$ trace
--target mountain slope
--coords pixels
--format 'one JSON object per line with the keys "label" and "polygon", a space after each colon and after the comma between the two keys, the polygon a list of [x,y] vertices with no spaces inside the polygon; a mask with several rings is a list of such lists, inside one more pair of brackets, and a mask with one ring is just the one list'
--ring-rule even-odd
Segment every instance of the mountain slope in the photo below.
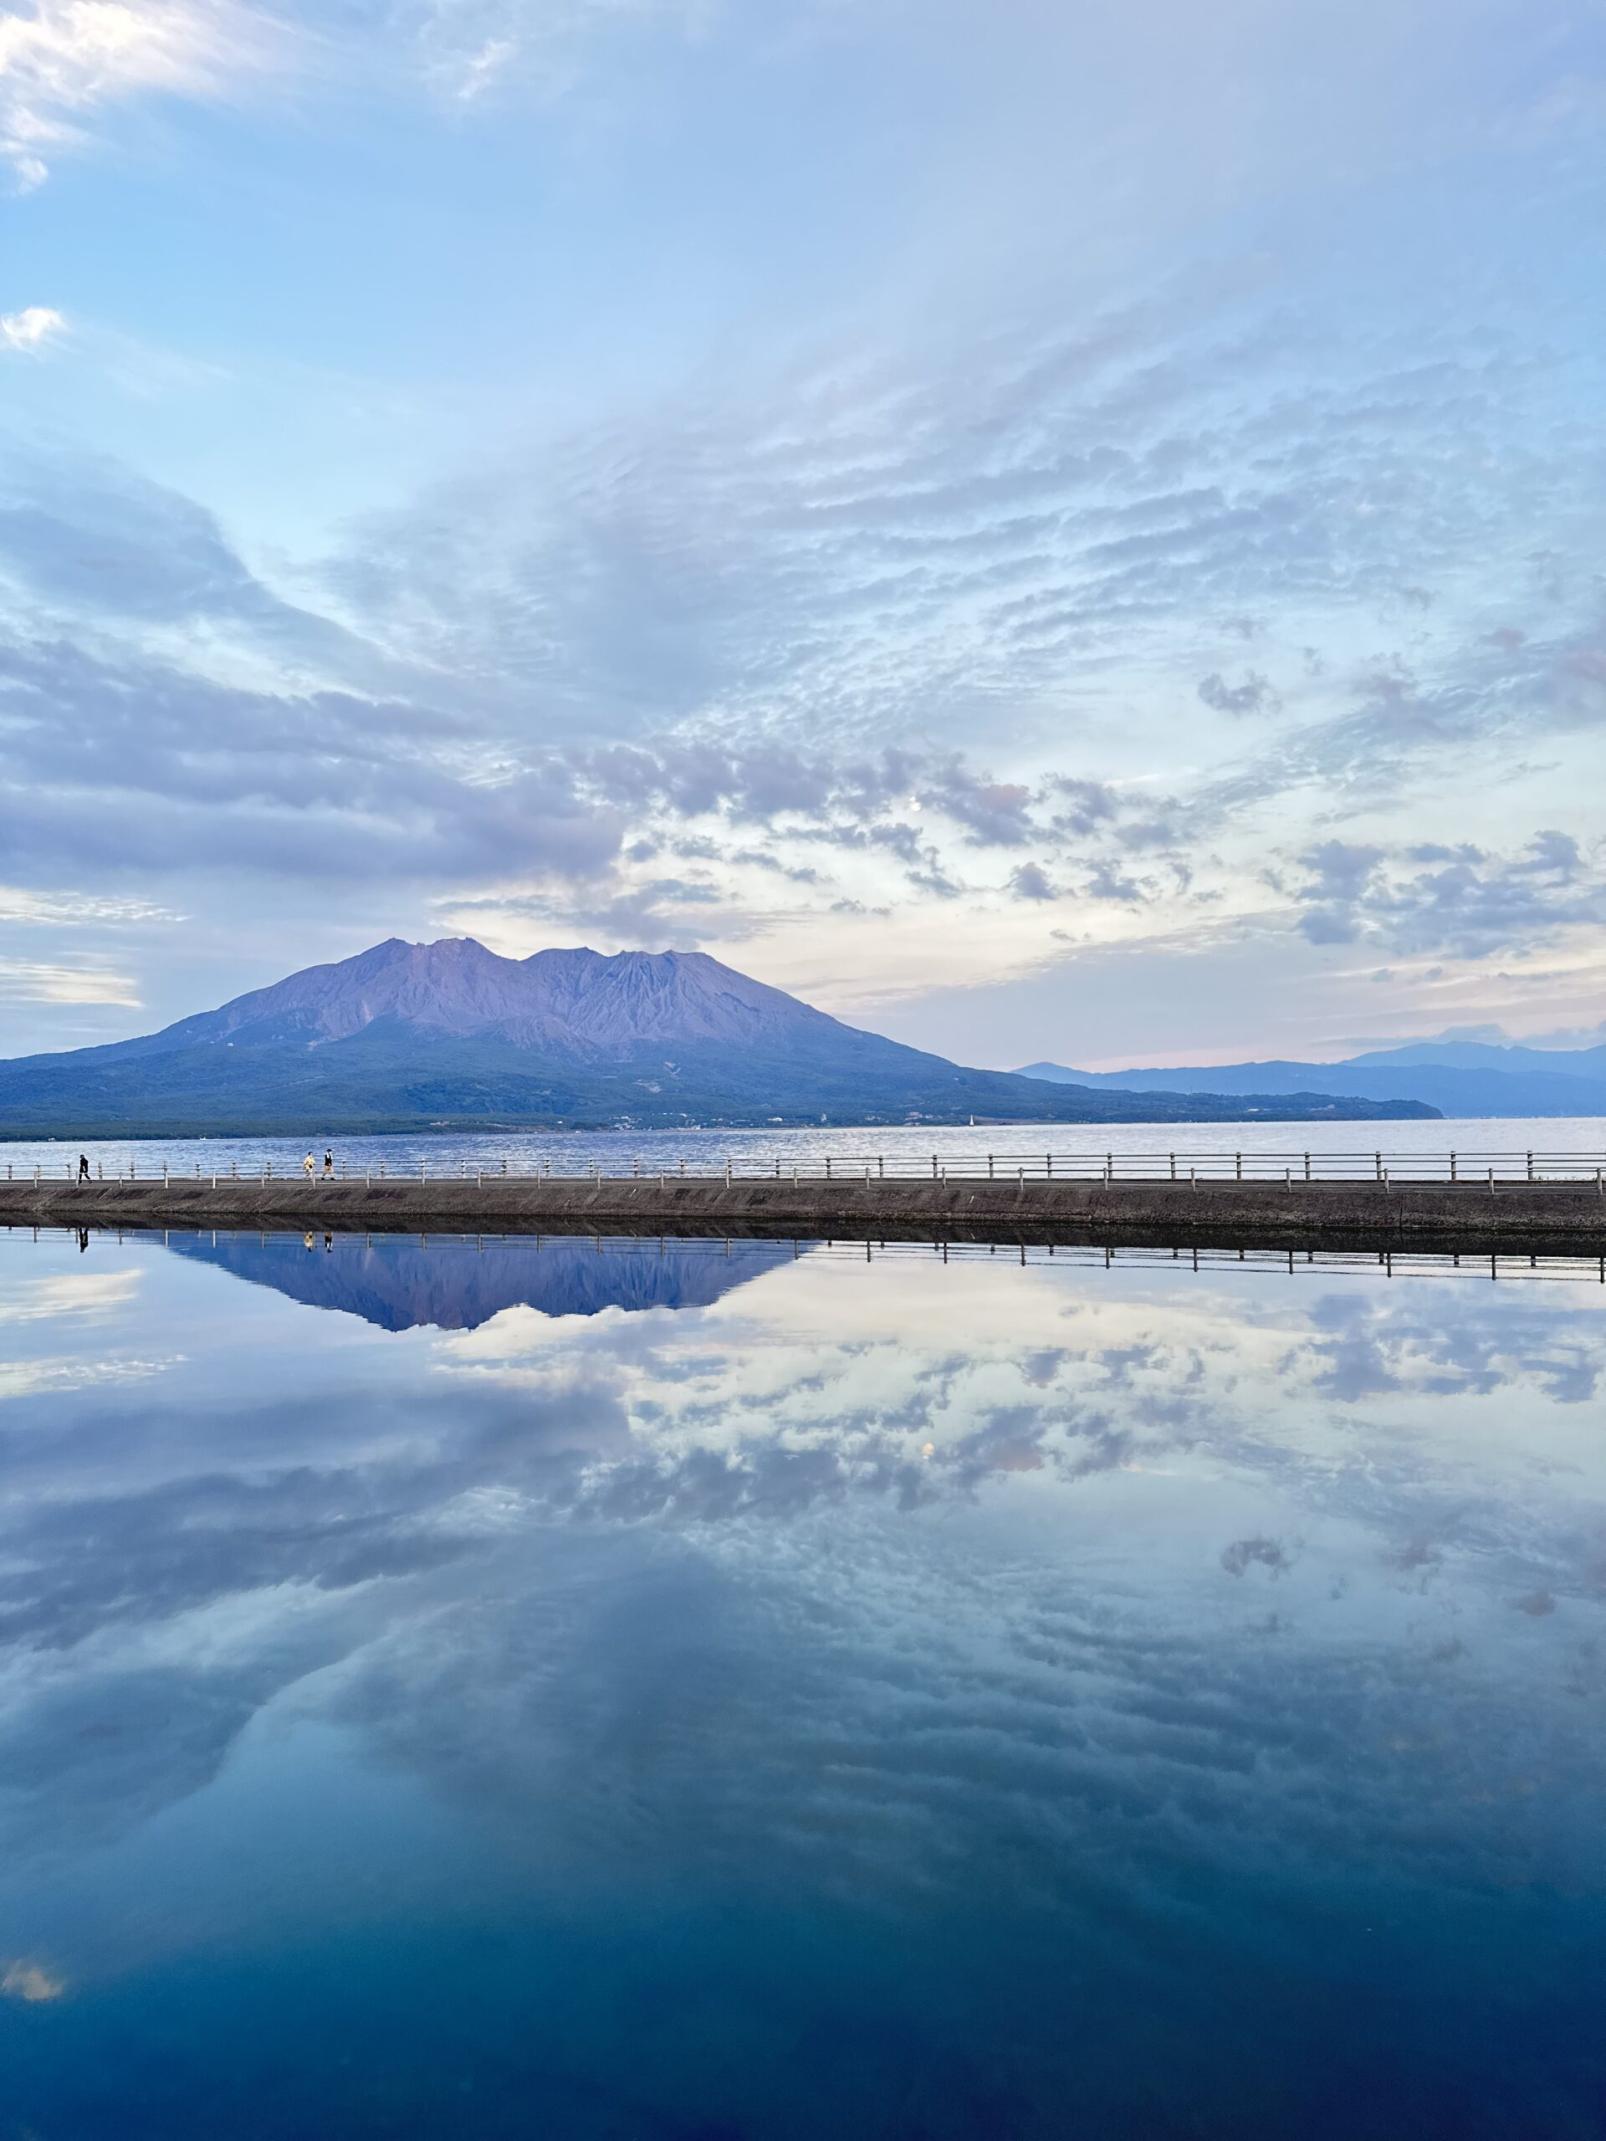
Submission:
{"label": "mountain slope", "polygon": [[510,961],[465,938],[418,946],[392,939],[346,961],[305,970],[148,1036],[86,1050],[0,1062],[0,1125],[7,1131],[84,1135],[266,1130],[315,1137],[356,1130],[453,1126],[811,1122],[1188,1120],[1430,1113],[1427,1109],[1328,1100],[1321,1092],[1210,1100],[1096,1091],[963,1067],[852,1027],[701,954],[553,950]]}

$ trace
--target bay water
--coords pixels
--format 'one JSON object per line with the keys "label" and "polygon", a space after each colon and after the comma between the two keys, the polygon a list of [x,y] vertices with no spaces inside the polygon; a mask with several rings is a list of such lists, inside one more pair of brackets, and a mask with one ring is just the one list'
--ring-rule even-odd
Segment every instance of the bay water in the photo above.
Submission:
{"label": "bay water", "polygon": [[0,2135],[63,2141],[561,2136],[596,2141],[1113,2137],[1596,2136],[1606,2123],[1606,1292],[1593,1265],[1504,1272],[1081,1262],[841,1253],[791,1244],[59,1235],[0,1234]]}

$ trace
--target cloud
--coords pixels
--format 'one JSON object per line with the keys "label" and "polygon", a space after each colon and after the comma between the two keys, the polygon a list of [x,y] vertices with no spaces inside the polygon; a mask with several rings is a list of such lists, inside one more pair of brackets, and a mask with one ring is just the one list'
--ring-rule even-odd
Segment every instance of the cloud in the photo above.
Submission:
{"label": "cloud", "polygon": [[[1415,551],[1423,576],[1489,566],[1490,529],[1589,508],[1582,468],[1543,441],[1543,408],[1515,346],[1403,368],[1388,349],[1322,344],[1290,316],[1265,317],[1249,295],[1178,276],[1174,285],[1069,327],[1051,313],[922,347],[918,366],[893,349],[851,348],[660,405],[369,521],[331,569],[345,599],[395,646],[447,664],[481,668],[493,648],[506,673],[619,732],[668,718],[773,735],[969,736],[1008,709],[1021,727],[1073,679],[1078,708],[1096,707],[1129,679],[1159,689],[1201,626],[1232,631],[1252,596],[1255,616],[1340,615],[1397,601],[1399,551]],[[1529,444],[1522,466],[1419,453],[1449,431],[1486,432],[1494,405]],[[1190,686],[1229,713],[1269,711],[1278,699],[1265,673]]]}
{"label": "cloud", "polygon": [[521,90],[549,102],[574,88],[600,60],[599,48],[615,47],[621,35],[653,33],[679,39],[695,33],[708,20],[707,0],[405,0],[374,11],[379,30],[410,39],[416,65],[435,90],[459,106],[471,106],[492,96]]}
{"label": "cloud", "polygon": [[75,927],[87,925],[138,925],[178,923],[187,918],[142,898],[68,891],[44,892],[0,884],[0,923],[33,924],[48,927]]}
{"label": "cloud", "polygon": [[1222,1550],[1220,1557],[1221,1566],[1230,1576],[1241,1577],[1254,1566],[1264,1567],[1274,1578],[1286,1573],[1293,1565],[1293,1559],[1280,1540],[1262,1535],[1257,1535],[1234,1541]]}
{"label": "cloud", "polygon": [[53,2002],[63,1997],[67,1989],[65,1977],[36,1962],[18,1959],[8,1963],[0,1977],[0,1994],[27,2004],[37,2004]]}
{"label": "cloud", "polygon": [[48,340],[65,332],[67,323],[63,315],[51,307],[31,306],[13,313],[0,314],[0,348],[15,351],[37,352]]}
{"label": "cloud", "polygon": [[0,711],[8,725],[8,759],[0,780],[0,866],[13,881],[53,880],[65,855],[109,873],[231,872],[290,873],[310,882],[384,879],[424,884],[540,873],[588,877],[610,865],[622,838],[624,819],[585,800],[559,768],[486,777],[463,765],[457,719],[335,691],[294,696],[231,688],[157,662],[127,658],[113,667],[61,642],[7,647],[0,641]]}
{"label": "cloud", "polygon": [[402,681],[383,655],[333,619],[284,599],[244,563],[214,514],[181,493],[146,479],[107,457],[34,447],[18,439],[0,440],[0,620],[9,590],[15,630],[40,637],[52,616],[103,640],[120,633],[130,647],[181,645],[185,662],[203,671],[222,649],[236,674],[250,663],[277,682],[335,682],[379,688]]}
{"label": "cloud", "polygon": [[1131,905],[1141,903],[1148,895],[1142,883],[1110,861],[1100,861],[1095,867],[1084,888],[1086,896],[1097,901]]}
{"label": "cloud", "polygon": [[83,146],[97,114],[144,94],[212,101],[240,76],[266,64],[271,43],[265,16],[223,0],[36,0],[30,9],[0,15],[0,159],[10,165],[17,185],[27,191],[45,182],[53,154]]}
{"label": "cloud", "polygon": [[1250,670],[1236,686],[1229,685],[1219,673],[1212,673],[1201,680],[1197,688],[1198,698],[1213,710],[1237,716],[1277,711],[1282,704],[1267,678]]}
{"label": "cloud", "polygon": [[137,983],[132,977],[90,964],[36,962],[0,957],[0,1003],[105,1004],[135,1009],[142,1005]]}
{"label": "cloud", "polygon": [[1364,942],[1402,952],[1447,953],[1474,960],[1553,942],[1566,929],[1606,922],[1606,854],[1585,855],[1574,837],[1552,829],[1536,833],[1519,853],[1501,856],[1471,843],[1419,843],[1400,849],[1330,840],[1306,850],[1298,860],[1307,875],[1297,894],[1303,908],[1298,925],[1305,938],[1316,944]]}
{"label": "cloud", "polygon": [[1009,880],[1010,889],[1016,899],[1031,901],[1051,901],[1058,897],[1057,889],[1041,866],[1034,862],[1026,862],[1016,868]]}

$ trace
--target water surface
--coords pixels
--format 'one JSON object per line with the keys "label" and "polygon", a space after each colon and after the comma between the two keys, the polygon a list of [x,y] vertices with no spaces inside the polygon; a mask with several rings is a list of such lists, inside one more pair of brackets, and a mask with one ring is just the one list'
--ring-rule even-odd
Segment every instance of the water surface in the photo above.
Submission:
{"label": "water surface", "polygon": [[1606,1289],[1594,1282],[1339,1270],[844,1257],[776,1244],[442,1244],[290,1237],[50,1238],[0,1240],[0,2130],[45,2138],[389,2136],[762,2137],[1590,2135],[1605,2133],[1606,1699]]}
{"label": "water surface", "polygon": [[1523,1174],[1527,1154],[1569,1163],[1569,1171],[1592,1172],[1606,1163],[1606,1122],[1596,1115],[1572,1118],[1440,1119],[1357,1122],[1118,1123],[782,1128],[739,1130],[448,1132],[331,1138],[313,1121],[300,1138],[250,1137],[0,1141],[0,1171],[71,1175],[81,1150],[105,1175],[159,1174],[165,1164],[180,1173],[295,1173],[310,1146],[319,1159],[332,1146],[338,1168],[449,1176],[476,1169],[563,1173],[718,1172],[729,1158],[739,1171],[819,1170],[827,1158],[845,1169],[882,1159],[889,1171],[986,1171],[989,1154],[1006,1176],[1017,1162],[1039,1169],[1048,1154],[1094,1171],[1107,1159],[1164,1175],[1170,1155],[1230,1174],[1233,1154],[1256,1155],[1275,1172],[1288,1163],[1297,1175],[1308,1152],[1319,1172],[1370,1173],[1378,1155],[1409,1173],[1412,1156],[1441,1165],[1453,1150],[1471,1173],[1491,1159],[1499,1174]]}

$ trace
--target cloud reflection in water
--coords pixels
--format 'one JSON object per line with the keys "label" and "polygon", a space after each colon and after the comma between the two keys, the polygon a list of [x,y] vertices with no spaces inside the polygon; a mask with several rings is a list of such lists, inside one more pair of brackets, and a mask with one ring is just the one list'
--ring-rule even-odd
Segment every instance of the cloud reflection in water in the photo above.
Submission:
{"label": "cloud reflection in water", "polygon": [[[1593,1405],[1606,1349],[1601,1298],[1587,1287],[875,1264],[689,1251],[611,1267],[630,1306],[598,1299],[596,1251],[567,1295],[557,1261],[496,1308],[467,1258],[369,1269],[358,1316],[318,1313],[300,1273],[332,1264],[237,1242],[219,1262],[149,1256],[126,1320],[96,1333],[109,1350],[159,1331],[171,1365],[139,1391],[35,1389],[1,1418],[0,1616],[8,1894],[33,1945],[88,1981],[239,1943],[287,1911],[327,1944],[380,1909],[401,1952],[440,1908],[428,1868],[452,1861],[452,1913],[513,1918],[522,1970],[534,1924],[548,1943],[722,1909],[723,1968],[798,2011],[751,1943],[817,1942],[873,2012],[969,2042],[966,2090],[994,2057],[1016,2075],[1003,2132],[1063,2132],[1067,2000],[1102,2043],[1076,2037],[1079,2100],[1113,2132],[1145,2131],[1118,2064],[1168,2054],[1178,2076],[1216,2071],[1204,2024],[1274,2010],[1297,2037],[1323,1999],[1369,2000],[1368,1973],[1410,1972],[1499,2047],[1495,2012],[1575,1956],[1601,1955],[1606,1475]],[[350,1869],[220,1871],[220,1838],[281,1769],[364,1865],[387,1827],[363,1807],[400,1792],[430,1838],[358,1897]],[[182,1888],[148,1944],[127,1893],[172,1833],[191,1835],[209,1876]],[[828,2115],[807,2063],[755,2038],[730,2055],[748,2118],[765,2064],[793,2071],[797,2103]],[[981,2132],[960,2089],[900,2129],[834,2104],[855,2132]],[[1399,1998],[1377,2027],[1403,2057],[1422,2055],[1418,2010]],[[80,1883],[72,1951],[47,1901],[47,1867]],[[599,2075],[618,2059],[601,2004],[575,2020]],[[973,1957],[1018,1984],[1011,2011],[969,1984]],[[904,1957],[897,1998],[873,1983],[882,1937]],[[1164,2088],[1143,2098],[1150,2131],[1184,2130]],[[6,1244],[13,1280],[61,1253]],[[338,1790],[307,1753],[336,1735]],[[870,2070],[900,2064],[879,2023]],[[453,1313],[448,1272],[481,1289]],[[689,1998],[671,1967],[653,1997]]]}

